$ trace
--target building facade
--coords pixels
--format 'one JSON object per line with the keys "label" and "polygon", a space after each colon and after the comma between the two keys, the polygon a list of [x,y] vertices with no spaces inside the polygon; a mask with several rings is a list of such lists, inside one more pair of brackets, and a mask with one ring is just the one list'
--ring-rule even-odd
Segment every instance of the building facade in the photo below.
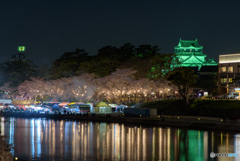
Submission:
{"label": "building facade", "polygon": [[240,90],[240,53],[236,53],[238,54],[233,54],[219,55],[219,59],[218,84],[220,94],[224,94],[232,92],[239,92]]}
{"label": "building facade", "polygon": [[184,67],[198,67],[198,70],[200,70],[202,66],[216,66],[219,64],[212,59],[207,59],[206,61],[206,56],[208,55],[203,54],[203,47],[199,45],[198,40],[182,40],[180,39],[178,46],[176,46],[174,47],[175,53],[177,56],[181,64],[180,65]]}

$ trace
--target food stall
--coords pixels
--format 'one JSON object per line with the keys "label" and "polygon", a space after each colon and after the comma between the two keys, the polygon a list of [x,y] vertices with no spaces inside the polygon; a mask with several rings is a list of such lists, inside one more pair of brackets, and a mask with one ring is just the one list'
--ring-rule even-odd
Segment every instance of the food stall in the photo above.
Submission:
{"label": "food stall", "polygon": [[0,109],[4,109],[5,108],[7,104],[11,104],[12,102],[12,100],[10,99],[0,99]]}
{"label": "food stall", "polygon": [[30,106],[34,104],[34,100],[13,100],[12,103],[14,105],[20,110],[23,109],[23,110],[27,110],[27,109],[32,107]]}
{"label": "food stall", "polygon": [[96,104],[94,108],[94,112],[97,113],[111,113],[112,111],[112,107],[108,105],[106,105],[108,104],[104,102],[100,102]]}

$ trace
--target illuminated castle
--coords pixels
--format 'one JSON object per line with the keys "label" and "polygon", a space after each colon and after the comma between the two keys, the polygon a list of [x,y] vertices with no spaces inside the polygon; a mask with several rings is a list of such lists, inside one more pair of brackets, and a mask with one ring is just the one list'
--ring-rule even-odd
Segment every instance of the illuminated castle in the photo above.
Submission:
{"label": "illuminated castle", "polygon": [[202,66],[216,66],[219,64],[212,59],[207,59],[206,61],[205,57],[208,55],[203,54],[203,47],[199,45],[197,39],[195,40],[182,40],[180,39],[178,46],[176,46],[174,47],[175,51],[175,53],[179,59],[181,66],[186,67],[198,67],[199,71]]}

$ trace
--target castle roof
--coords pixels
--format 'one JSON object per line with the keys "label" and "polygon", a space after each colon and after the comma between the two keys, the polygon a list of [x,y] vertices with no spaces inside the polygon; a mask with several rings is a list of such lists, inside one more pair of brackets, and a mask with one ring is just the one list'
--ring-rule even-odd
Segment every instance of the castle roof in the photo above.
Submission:
{"label": "castle roof", "polygon": [[200,53],[196,52],[198,53],[190,52],[187,53],[185,52],[178,53],[180,52],[176,53],[176,55],[181,56],[189,56],[193,54],[196,56],[206,57],[207,55]]}
{"label": "castle roof", "polygon": [[215,61],[213,60],[215,59],[207,59],[205,63],[202,65],[217,65],[219,64]]}
{"label": "castle roof", "polygon": [[182,40],[180,39],[178,46],[174,47],[177,48],[181,47],[192,48],[201,48],[203,47],[198,44],[198,40],[197,39],[195,40]]}
{"label": "castle roof", "polygon": [[199,59],[199,58],[194,55],[189,56],[186,60],[185,58],[184,62],[183,60],[182,63],[188,62],[189,59],[194,59],[198,60],[198,63],[203,63],[203,61]]}

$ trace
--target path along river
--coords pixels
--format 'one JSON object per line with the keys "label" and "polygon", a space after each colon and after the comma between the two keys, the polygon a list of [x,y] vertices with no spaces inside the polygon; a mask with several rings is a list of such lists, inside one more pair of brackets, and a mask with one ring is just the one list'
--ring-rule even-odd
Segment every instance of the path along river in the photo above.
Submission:
{"label": "path along river", "polygon": [[[31,160],[48,161],[69,161],[73,160],[78,161],[105,160],[128,161],[152,161],[156,160],[173,161],[183,161],[187,160],[191,161],[214,160],[221,160],[225,161],[230,160],[240,160],[240,134],[217,131],[200,131],[196,130],[161,127],[134,126],[130,125],[115,123],[108,123],[86,122],[58,120],[44,119],[9,118],[10,121],[5,123],[1,122],[1,129],[2,135],[7,135],[6,141],[15,147],[15,150],[11,150],[13,155],[27,161]],[[239,157],[232,157],[210,158],[210,152],[221,153],[238,153]]]}

